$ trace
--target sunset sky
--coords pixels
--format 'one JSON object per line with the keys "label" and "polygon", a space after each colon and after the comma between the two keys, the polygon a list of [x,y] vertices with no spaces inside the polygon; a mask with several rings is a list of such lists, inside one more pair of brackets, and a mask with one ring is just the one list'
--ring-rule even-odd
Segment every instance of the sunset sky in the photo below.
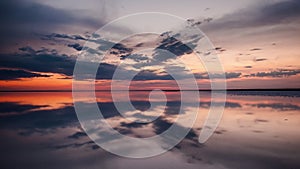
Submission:
{"label": "sunset sky", "polygon": [[[220,0],[207,1],[203,0],[178,1],[170,0],[163,1],[115,0],[54,0],[50,1],[32,0],[1,0],[0,5],[0,19],[1,23],[0,34],[0,90],[71,90],[73,70],[77,58],[87,40],[95,35],[94,32],[109,22],[122,16],[139,12],[159,12],[168,13],[189,20],[201,21],[200,27],[215,47],[215,51],[219,57],[226,73],[228,89],[238,89],[299,88],[300,80],[300,64],[299,60],[300,54],[300,0],[230,0],[226,1]],[[158,72],[159,68],[159,63],[151,65],[148,71],[141,74],[142,78],[138,78],[131,83],[132,89],[152,89],[156,88],[175,89],[176,85],[172,79],[166,77],[162,72]],[[147,35],[140,37],[136,36],[126,42],[124,46],[112,49],[117,51],[106,56],[107,66],[115,66],[111,63],[118,60],[125,60],[120,54],[125,51],[134,54],[135,48],[129,45],[159,43],[163,40]],[[202,70],[202,65],[194,64],[192,57],[193,53],[185,52],[179,52],[181,58],[194,69]],[[209,81],[201,71],[193,71],[201,75],[196,79],[201,89],[209,89]],[[104,77],[97,80],[97,89],[110,89],[110,77]],[[126,31],[130,29],[125,26],[117,28],[113,31]],[[134,72],[139,69],[126,69]]]}

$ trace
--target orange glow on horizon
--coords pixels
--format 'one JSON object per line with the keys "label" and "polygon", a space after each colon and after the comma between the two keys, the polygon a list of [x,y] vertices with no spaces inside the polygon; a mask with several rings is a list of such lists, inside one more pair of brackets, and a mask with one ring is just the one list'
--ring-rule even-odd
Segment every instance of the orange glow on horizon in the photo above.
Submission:
{"label": "orange glow on horizon", "polygon": [[[0,91],[15,90],[72,90],[72,79],[64,79],[64,76],[56,74],[49,78],[43,77],[26,79],[14,80],[10,80],[6,81],[0,80]],[[233,79],[227,79],[227,89],[239,89],[276,88],[299,88],[300,80],[300,75],[295,76],[276,78],[266,77],[262,78],[258,77],[244,77]],[[167,90],[179,90],[176,81],[172,80],[148,80],[146,81],[132,81],[130,85],[130,90],[152,90],[156,89]],[[98,80],[95,82],[96,90],[111,90],[111,80]],[[207,79],[200,79],[202,80],[197,80],[199,89],[210,89],[210,81]],[[87,82],[83,81],[82,90],[85,90]],[[128,88],[125,86],[119,86],[119,90],[125,90]],[[187,86],[186,90],[190,89]],[[188,83],[187,79],[185,83]]]}

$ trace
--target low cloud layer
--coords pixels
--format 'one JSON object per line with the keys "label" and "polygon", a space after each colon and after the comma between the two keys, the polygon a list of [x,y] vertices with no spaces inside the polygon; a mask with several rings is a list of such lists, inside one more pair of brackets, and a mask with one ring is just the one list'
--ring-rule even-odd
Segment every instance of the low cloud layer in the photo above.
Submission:
{"label": "low cloud layer", "polygon": [[254,77],[269,77],[276,78],[287,77],[300,74],[300,70],[293,70],[281,69],[279,70],[267,72],[259,72],[255,74],[252,74],[249,76]]}
{"label": "low cloud layer", "polygon": [[44,75],[36,73],[28,72],[30,71],[18,70],[2,69],[0,69],[0,80],[16,80],[22,78],[26,78],[43,77],[51,77],[48,75]]}

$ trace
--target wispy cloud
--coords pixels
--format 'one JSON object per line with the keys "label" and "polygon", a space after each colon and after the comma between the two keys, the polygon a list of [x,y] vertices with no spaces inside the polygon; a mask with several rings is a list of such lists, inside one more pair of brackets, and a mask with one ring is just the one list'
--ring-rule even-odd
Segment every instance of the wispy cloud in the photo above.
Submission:
{"label": "wispy cloud", "polygon": [[268,60],[265,58],[257,58],[259,59],[254,59],[255,62],[260,62]]}
{"label": "wispy cloud", "polygon": [[271,77],[276,78],[283,77],[287,77],[300,74],[300,70],[294,70],[280,69],[280,70],[265,72],[260,72],[253,74],[249,75],[252,77]]}
{"label": "wispy cloud", "polygon": [[296,0],[286,0],[288,1],[268,3],[262,6],[255,6],[248,8],[243,9],[233,13],[225,15],[221,18],[215,20],[209,24],[206,25],[208,29],[218,29],[223,28],[221,29],[239,28],[254,27],[261,26],[276,25],[284,23],[293,23],[300,20],[300,1]]}

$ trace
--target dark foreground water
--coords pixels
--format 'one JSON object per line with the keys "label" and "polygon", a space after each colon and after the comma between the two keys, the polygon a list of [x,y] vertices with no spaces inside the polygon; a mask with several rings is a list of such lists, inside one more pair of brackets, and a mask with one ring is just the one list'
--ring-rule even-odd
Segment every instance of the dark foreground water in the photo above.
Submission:
{"label": "dark foreground water", "polygon": [[[197,139],[208,113],[210,102],[210,92],[202,92],[200,101],[190,100],[185,102],[199,102],[200,108],[196,122],[190,133],[180,144],[168,152],[152,158],[140,159],[131,159],[119,157],[103,150],[87,137],[81,128],[73,107],[72,94],[67,92],[57,93],[52,92],[38,93],[0,93],[0,169],[90,169],[128,169],[132,168],[155,169],[165,169],[169,168],[176,169],[235,169],[300,169],[300,101],[299,92],[261,92],[229,92],[223,117],[219,126],[212,137],[204,144],[199,144]],[[160,133],[167,129],[169,124],[173,122],[173,118],[177,115],[176,111],[180,105],[179,92],[167,92],[168,100],[167,107],[156,107],[157,111],[163,110],[162,116],[152,123],[138,125],[124,120],[116,111],[109,92],[97,92],[97,101],[100,108],[111,125],[122,133],[134,137],[149,137]],[[149,105],[147,92],[131,92],[131,101],[138,111],[146,111]],[[196,111],[196,108],[191,106],[186,109],[186,113]],[[82,102],[89,102],[89,100],[82,100]]]}

